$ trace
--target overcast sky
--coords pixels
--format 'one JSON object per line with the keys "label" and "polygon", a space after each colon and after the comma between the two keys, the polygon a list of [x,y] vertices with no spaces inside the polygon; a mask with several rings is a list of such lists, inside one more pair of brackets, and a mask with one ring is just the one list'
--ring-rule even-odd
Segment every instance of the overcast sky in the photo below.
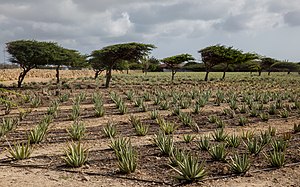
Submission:
{"label": "overcast sky", "polygon": [[201,59],[197,51],[210,45],[221,44],[234,47],[247,52],[253,52],[282,60],[300,61],[300,0],[294,0],[0,0],[0,40],[2,51],[0,55],[0,62],[3,62],[5,43],[12,40],[27,39],[54,41],[65,47],[75,49],[87,54],[96,49],[100,49],[107,45],[133,41],[153,44],[158,47],[151,53],[158,58],[162,58],[182,53],[190,53],[197,59]]}

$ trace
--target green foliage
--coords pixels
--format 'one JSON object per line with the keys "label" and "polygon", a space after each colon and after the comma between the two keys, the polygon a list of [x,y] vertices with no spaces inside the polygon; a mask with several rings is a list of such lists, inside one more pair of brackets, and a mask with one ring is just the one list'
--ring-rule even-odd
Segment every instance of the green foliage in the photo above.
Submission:
{"label": "green foliage", "polygon": [[234,158],[230,157],[231,161],[231,162],[228,163],[230,167],[230,168],[234,173],[239,174],[244,174],[250,169],[251,165],[248,157],[247,154],[240,155],[236,154],[232,157]]}
{"label": "green foliage", "polygon": [[264,144],[259,141],[255,136],[254,138],[250,139],[247,140],[247,143],[244,142],[245,146],[246,146],[250,154],[258,155],[260,153],[264,146]]}
{"label": "green foliage", "polygon": [[154,135],[153,141],[156,146],[158,146],[158,147],[163,155],[170,156],[172,155],[174,148],[174,144],[173,139],[172,137],[161,132],[158,132],[160,133]]}
{"label": "green foliage", "polygon": [[243,116],[240,116],[239,118],[239,122],[238,122],[240,126],[243,126],[247,124],[248,122],[248,118]]}
{"label": "green foliage", "polygon": [[101,69],[105,69],[107,70],[106,75],[106,85],[105,83],[106,88],[109,87],[110,82],[111,78],[111,73],[112,69],[117,68],[117,65],[125,61],[138,61],[149,54],[150,51],[155,48],[155,46],[150,44],[135,43],[130,43],[118,44],[107,46],[99,50],[94,50],[91,54],[91,61],[92,66],[97,70],[99,66]]}
{"label": "green foliage", "polygon": [[200,141],[195,142],[198,144],[196,144],[199,149],[204,151],[208,151],[210,148],[210,144],[209,137],[207,136],[203,136],[198,140]]}
{"label": "green foliage", "polygon": [[182,161],[177,160],[178,166],[178,168],[176,168],[172,166],[169,166],[179,175],[175,177],[180,181],[183,180],[189,182],[198,181],[196,180],[201,180],[206,176],[206,172],[204,168],[204,163],[203,161],[200,165],[198,159],[193,156],[189,154],[188,154],[184,156]]}
{"label": "green foliage", "polygon": [[144,125],[141,121],[141,120],[136,117],[132,115],[129,120],[133,127],[134,127],[135,131],[138,136],[145,136],[148,132],[149,126]]}
{"label": "green foliage", "polygon": [[228,135],[224,130],[224,128],[218,128],[220,129],[216,129],[212,135],[213,139],[218,142],[221,142],[226,140],[228,136]]}
{"label": "green foliage", "polygon": [[226,145],[229,147],[233,147],[236,148],[240,145],[241,141],[241,137],[237,135],[233,134],[231,136],[230,134],[226,140],[227,145],[226,143]]}
{"label": "green foliage", "polygon": [[66,163],[68,166],[73,167],[80,167],[86,163],[88,158],[88,149],[83,147],[79,141],[76,145],[76,143],[72,142],[73,143],[68,143],[67,149],[63,152],[65,152],[65,157],[63,157],[63,159]]}
{"label": "green foliage", "polygon": [[79,118],[80,114],[80,104],[76,102],[76,103],[73,104],[71,114],[70,116],[71,120],[75,121],[76,120]]}
{"label": "green foliage", "polygon": [[41,123],[32,130],[30,132],[28,137],[31,144],[36,144],[41,142],[44,138],[47,132],[47,126],[46,128],[47,124],[45,123]]}
{"label": "green foliage", "polygon": [[29,141],[25,144],[24,142],[20,144],[19,142],[18,142],[13,145],[13,148],[9,143],[9,148],[7,149],[9,153],[12,157],[13,159],[17,160],[21,160],[29,158],[33,150],[31,146]]}
{"label": "green foliage", "polygon": [[[227,71],[230,64],[235,64],[242,63],[247,61],[252,60],[257,58],[255,54],[246,53],[242,53],[242,51],[232,48],[234,47],[229,47],[221,45],[214,45],[205,48],[198,51],[201,55],[203,63],[204,63],[207,74],[206,73],[205,81],[209,80],[208,79],[208,73],[212,68],[213,67],[219,64],[225,64],[225,67],[224,72],[226,72]],[[223,78],[224,79],[225,78],[225,74],[224,73]]]}
{"label": "green foliage", "polygon": [[187,153],[184,151],[177,148],[174,148],[174,149],[171,156],[169,156],[170,165],[175,167],[178,166],[178,161],[181,162],[184,160],[184,156],[185,158],[187,154],[190,154],[188,153]]}
{"label": "green foliage", "polygon": [[270,163],[272,167],[280,168],[280,167],[284,166],[285,162],[285,154],[284,152],[280,152],[272,151],[274,152],[269,152],[269,153],[268,157],[265,153],[265,157],[267,158]]}
{"label": "green foliage", "polygon": [[298,124],[295,123],[294,126],[293,131],[294,129],[294,133],[296,133],[300,132],[300,123]]}
{"label": "green foliage", "polygon": [[165,120],[163,118],[159,118],[156,120],[159,125],[161,130],[166,134],[170,134],[174,133],[174,131],[179,127],[175,125],[175,124]]}
{"label": "green foliage", "polygon": [[0,125],[0,137],[4,136],[6,134],[10,131],[14,129],[17,125],[18,127],[19,121],[17,118],[2,118],[2,123]]}
{"label": "green foliage", "polygon": [[85,136],[86,128],[83,122],[74,121],[74,122],[68,130],[67,128],[67,131],[69,135],[72,139],[73,140],[80,140]]}
{"label": "green foliage", "polygon": [[[127,141],[120,140],[120,142],[127,142],[125,143],[115,143],[118,144],[118,148],[116,149],[114,149],[116,156],[118,160],[118,164],[120,171],[121,172],[127,174],[132,173],[136,170],[137,164],[137,153],[133,148],[129,139],[125,140]],[[114,147],[113,145],[112,147]]]}
{"label": "green foliage", "polygon": [[32,107],[36,108],[42,104],[42,101],[40,97],[38,96],[36,96],[30,99],[32,100],[30,102]]}
{"label": "green foliage", "polygon": [[106,137],[112,138],[116,136],[116,131],[117,133],[116,126],[112,121],[108,121],[108,122],[104,128],[103,126],[103,133],[104,133]]}
{"label": "green foliage", "polygon": [[209,154],[210,154],[213,160],[218,161],[225,161],[226,157],[228,153],[227,153],[225,148],[225,144],[220,144],[218,145],[212,146],[209,150]]}
{"label": "green foliage", "polygon": [[153,119],[157,119],[159,115],[158,116],[158,111],[155,109],[151,111],[150,114],[150,119],[155,120]]}
{"label": "green foliage", "polygon": [[185,134],[184,133],[183,138],[185,143],[189,143],[193,141],[194,140],[196,136],[195,135]]}
{"label": "green foliage", "polygon": [[181,55],[177,55],[165,58],[160,61],[165,64],[167,68],[171,69],[172,73],[172,82],[174,79],[174,77],[177,71],[177,70],[181,68],[180,64],[182,64],[182,63],[191,61],[196,60],[191,56],[193,55],[187,54],[179,54]]}
{"label": "green foliage", "polygon": [[271,143],[272,149],[276,152],[284,152],[286,149],[287,145],[287,141],[286,141],[282,139],[277,139],[279,140],[273,140]]}

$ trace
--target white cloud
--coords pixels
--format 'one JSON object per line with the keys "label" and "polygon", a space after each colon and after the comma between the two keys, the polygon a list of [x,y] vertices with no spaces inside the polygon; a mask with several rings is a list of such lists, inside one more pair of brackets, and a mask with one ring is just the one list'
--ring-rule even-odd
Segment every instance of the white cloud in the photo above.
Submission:
{"label": "white cloud", "polygon": [[[264,52],[267,47],[268,54],[275,58],[290,59],[300,61],[300,54],[291,49],[297,48],[300,39],[294,30],[299,30],[300,4],[298,0],[170,0],[147,0],[143,1],[135,0],[41,0],[0,0],[0,41],[3,47],[5,42],[18,39],[26,39],[49,40],[55,41],[66,47],[74,48],[86,53],[113,43],[128,42],[132,41],[152,43],[160,47],[153,53],[159,57],[167,56],[176,52],[187,52],[198,56],[197,51],[203,47],[217,43],[233,45],[244,50]],[[292,43],[284,47],[271,44],[276,42],[280,43],[281,37]]]}

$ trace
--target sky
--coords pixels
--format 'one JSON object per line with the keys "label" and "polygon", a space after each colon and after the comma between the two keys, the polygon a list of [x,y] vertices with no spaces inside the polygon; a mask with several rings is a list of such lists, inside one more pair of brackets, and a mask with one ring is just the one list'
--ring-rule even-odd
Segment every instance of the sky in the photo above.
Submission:
{"label": "sky", "polygon": [[15,40],[24,39],[33,39],[43,41],[54,41],[64,47],[78,50],[84,54],[88,54],[92,51],[113,44],[129,42],[137,42],[154,44],[157,48],[150,54],[159,59],[183,53],[191,54],[200,61],[201,57],[197,51],[211,45],[221,44],[239,49],[245,52],[254,52],[268,57],[295,62],[300,62],[300,0],[0,0],[0,63],[8,62],[8,55],[5,51],[5,43]]}

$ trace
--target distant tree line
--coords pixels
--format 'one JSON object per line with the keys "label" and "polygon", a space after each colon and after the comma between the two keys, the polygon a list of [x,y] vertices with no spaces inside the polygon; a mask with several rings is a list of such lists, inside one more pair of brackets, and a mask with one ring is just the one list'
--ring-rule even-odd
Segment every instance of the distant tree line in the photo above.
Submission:
{"label": "distant tree line", "polygon": [[281,61],[271,58],[258,55],[254,53],[246,53],[230,46],[218,45],[209,46],[198,51],[201,57],[201,62],[196,62],[194,57],[189,54],[181,54],[159,59],[150,56],[151,51],[156,48],[153,44],[134,43],[136,42],[118,44],[107,46],[97,50],[92,51],[90,55],[82,55],[76,50],[65,48],[54,42],[48,42],[32,40],[19,40],[9,42],[5,45],[10,57],[10,62],[18,65],[22,70],[18,78],[18,87],[21,87],[23,81],[27,73],[32,69],[50,67],[56,69],[56,79],[58,84],[60,81],[60,69],[64,66],[71,68],[92,68],[95,72],[95,79],[105,70],[105,88],[109,87],[110,81],[112,77],[112,70],[126,71],[133,70],[142,70],[146,74],[150,71],[161,71],[164,69],[169,69],[171,73],[171,80],[173,81],[178,70],[193,71],[202,71],[206,72],[204,80],[208,81],[209,73],[214,71],[223,72],[222,79],[225,79],[226,72],[257,72],[260,76],[262,72],[266,72],[270,75],[271,72],[277,71],[296,72],[300,72],[300,64],[286,61]]}

